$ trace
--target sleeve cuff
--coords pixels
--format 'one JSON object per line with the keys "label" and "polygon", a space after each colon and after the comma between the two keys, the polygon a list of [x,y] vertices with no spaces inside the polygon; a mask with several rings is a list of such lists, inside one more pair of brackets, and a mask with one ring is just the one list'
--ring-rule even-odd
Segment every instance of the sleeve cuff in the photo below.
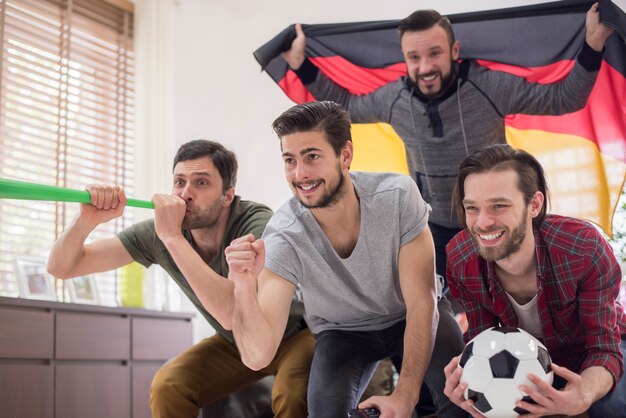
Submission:
{"label": "sleeve cuff", "polygon": [[591,72],[597,71],[600,69],[604,50],[600,52],[593,50],[585,41],[582,48],[578,55],[577,60],[579,63],[586,71]]}
{"label": "sleeve cuff", "polygon": [[312,83],[316,79],[319,69],[314,65],[312,63],[307,57],[304,61],[298,70],[295,70],[295,72],[298,77],[302,82],[302,83],[306,85]]}
{"label": "sleeve cuff", "polygon": [[603,367],[612,375],[613,379],[613,385],[609,392],[612,392],[615,388],[623,372],[619,360],[611,356],[610,357],[605,355],[596,354],[584,360],[581,366],[581,371],[586,369],[592,366],[598,366]]}

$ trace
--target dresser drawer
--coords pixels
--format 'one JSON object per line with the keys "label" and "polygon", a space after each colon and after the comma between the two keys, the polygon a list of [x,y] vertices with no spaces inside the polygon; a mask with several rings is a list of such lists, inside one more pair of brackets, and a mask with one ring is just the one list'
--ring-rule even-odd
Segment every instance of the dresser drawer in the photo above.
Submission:
{"label": "dresser drawer", "polygon": [[53,346],[54,316],[52,312],[22,309],[0,308],[0,358],[48,359],[52,358],[53,354]]}
{"label": "dresser drawer", "polygon": [[132,358],[135,360],[166,360],[179,354],[184,350],[192,345],[192,326],[189,320],[162,319],[140,318],[133,318],[132,334],[133,338],[133,347]]}
{"label": "dresser drawer", "polygon": [[83,360],[87,359],[100,360],[128,360],[130,353],[130,319],[124,315],[108,315],[60,312],[56,315],[56,359],[66,359]]}

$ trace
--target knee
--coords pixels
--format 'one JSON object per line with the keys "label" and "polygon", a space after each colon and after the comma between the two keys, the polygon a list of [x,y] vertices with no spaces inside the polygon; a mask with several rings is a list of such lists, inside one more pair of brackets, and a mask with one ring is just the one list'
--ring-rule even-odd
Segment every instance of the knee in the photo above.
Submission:
{"label": "knee", "polygon": [[440,316],[439,324],[438,324],[435,342],[436,347],[435,348],[436,351],[443,351],[453,356],[460,354],[464,347],[463,337],[461,329],[459,325],[454,317],[446,313]]}
{"label": "knee", "polygon": [[285,417],[305,417],[307,414],[307,387],[306,383],[302,384],[298,382],[296,384],[288,385],[281,383],[280,380],[275,380],[272,389],[272,409],[276,416]]}
{"label": "knee", "polygon": [[181,385],[180,376],[172,370],[166,366],[158,370],[154,376],[150,388],[150,402],[153,403],[160,399],[166,399],[180,395],[180,390]]}
{"label": "knee", "polygon": [[[272,391],[272,410],[277,414],[281,411],[299,411],[303,414],[299,416],[306,416],[307,406],[307,398],[306,400],[307,393],[306,389],[303,391]],[[298,416],[297,414],[292,416]]]}

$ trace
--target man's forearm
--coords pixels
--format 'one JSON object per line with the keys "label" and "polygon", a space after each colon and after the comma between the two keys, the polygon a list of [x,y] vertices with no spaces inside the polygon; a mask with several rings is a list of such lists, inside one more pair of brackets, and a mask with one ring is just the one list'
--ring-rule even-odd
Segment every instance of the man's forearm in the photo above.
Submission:
{"label": "man's forearm", "polygon": [[224,328],[231,329],[232,325],[232,316],[234,305],[234,285],[231,281],[213,271],[202,259],[187,240],[181,234],[180,237],[165,240],[164,244],[181,272],[188,282],[204,307]]}
{"label": "man's forearm", "polygon": [[589,396],[590,405],[597,401],[608,393],[612,387],[614,382],[612,376],[604,367],[598,366],[593,366],[582,371],[581,375],[585,394]]}
{"label": "man's forearm", "polygon": [[49,272],[56,277],[64,279],[71,278],[80,274],[74,271],[80,260],[84,252],[84,243],[89,235],[97,225],[92,225],[84,221],[78,215],[70,225],[54,244],[49,255],[47,267]]}
{"label": "man's forearm", "polygon": [[234,307],[232,323],[232,328],[236,343],[242,358],[242,362],[248,367],[253,370],[259,370],[267,366],[274,357],[280,342],[280,337],[276,339],[275,334],[265,317],[259,305],[256,292],[248,290],[235,290]]}
{"label": "man's forearm", "polygon": [[419,401],[419,391],[427,368],[429,364],[432,353],[439,318],[434,299],[428,299],[424,298],[419,305],[412,308],[407,314],[407,319],[404,337],[404,351],[402,363],[402,367],[397,386],[394,392],[394,396],[400,396],[413,406]]}

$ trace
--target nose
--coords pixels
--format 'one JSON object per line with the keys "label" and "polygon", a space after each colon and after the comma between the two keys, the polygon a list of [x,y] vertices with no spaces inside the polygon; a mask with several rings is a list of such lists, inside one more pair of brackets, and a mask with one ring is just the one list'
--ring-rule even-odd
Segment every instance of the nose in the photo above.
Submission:
{"label": "nose", "polygon": [[296,166],[294,170],[295,179],[298,181],[306,180],[308,177],[308,170],[305,164],[296,164]]}
{"label": "nose", "polygon": [[193,200],[192,195],[192,191],[191,186],[190,184],[186,184],[184,188],[182,190],[180,194],[180,196],[183,200],[187,201],[191,201]]}
{"label": "nose", "polygon": [[480,211],[476,219],[476,226],[482,230],[485,231],[489,229],[495,222],[493,216],[487,211],[481,210],[483,211]]}
{"label": "nose", "polygon": [[419,74],[417,75],[422,75],[427,74],[433,71],[434,67],[433,62],[428,58],[423,58],[420,62],[420,64],[417,73]]}

